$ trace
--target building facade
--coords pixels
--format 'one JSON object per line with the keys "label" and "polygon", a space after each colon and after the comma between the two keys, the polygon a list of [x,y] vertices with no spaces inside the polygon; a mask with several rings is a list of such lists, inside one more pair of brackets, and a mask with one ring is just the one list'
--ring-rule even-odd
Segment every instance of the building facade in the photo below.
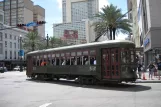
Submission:
{"label": "building facade", "polygon": [[[144,51],[144,59],[145,65],[148,65],[151,61],[155,61],[156,62],[159,57],[161,53],[161,35],[160,37],[161,31],[161,14],[159,14],[161,10],[161,0],[137,0],[137,8],[138,6],[137,13],[137,22],[139,27],[138,28],[138,32],[140,36],[140,41],[138,41],[142,47],[143,45]],[[134,5],[133,3],[132,5]],[[133,23],[135,23],[134,21]]]}
{"label": "building facade", "polygon": [[[34,22],[41,21],[45,21],[45,9],[38,5],[35,5],[34,8],[33,14],[33,18]],[[43,23],[43,25],[36,27],[38,26],[34,27],[34,30],[38,31],[38,32],[41,37],[45,37],[45,26]]]}
{"label": "building facade", "polygon": [[[66,44],[77,44],[88,43],[94,41],[95,37],[94,26],[92,26],[93,22],[93,21],[86,19],[85,20],[69,23],[54,24],[53,26],[54,26],[53,28],[54,36],[58,38],[64,38],[62,39],[68,43]],[[67,36],[69,37],[65,36],[65,32],[66,30],[71,31],[75,31],[79,33],[73,38],[71,35]]]}
{"label": "building facade", "polygon": [[[7,68],[7,69],[11,70],[12,68],[20,63],[19,55],[20,45],[20,34],[22,37],[22,39],[26,37],[24,36],[29,32],[21,29],[16,28],[10,29],[6,29],[4,28],[9,28],[10,26],[4,24],[4,13],[1,9],[0,11],[0,29],[4,29],[2,30],[0,30],[0,61],[1,65],[3,63]],[[22,59],[24,60],[23,63],[25,61],[25,57]]]}
{"label": "building facade", "polygon": [[138,3],[137,5],[138,1],[137,3],[138,0],[127,0],[127,2],[128,10],[133,9],[131,10],[133,11],[129,12],[128,17],[130,19],[132,23],[132,41],[135,43],[136,47],[141,47],[140,40],[139,30],[138,17]]}
{"label": "building facade", "polygon": [[88,19],[93,18],[94,15],[99,12],[99,5],[98,5],[99,3],[98,2],[100,1],[96,0],[62,0],[62,5],[63,23],[68,23],[76,21],[81,21],[83,19]]}
{"label": "building facade", "polygon": [[[34,3],[30,0],[5,0],[1,2],[0,3],[0,9],[3,9],[4,13],[4,24],[10,26],[17,26],[17,24],[24,24],[22,23],[26,24],[30,22],[32,22],[36,20],[43,21],[45,20],[45,9],[44,9],[41,7],[37,5],[34,6]],[[37,30],[40,35],[41,33],[41,36],[45,36],[45,29],[44,25],[42,26],[37,26],[39,27],[34,29],[35,30]],[[33,30],[33,29],[33,27],[29,27],[25,29],[29,29]]]}

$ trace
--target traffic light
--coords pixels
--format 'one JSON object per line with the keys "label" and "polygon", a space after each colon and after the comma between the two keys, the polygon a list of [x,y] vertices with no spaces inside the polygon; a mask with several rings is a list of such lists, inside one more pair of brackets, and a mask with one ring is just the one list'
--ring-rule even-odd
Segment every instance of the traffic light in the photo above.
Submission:
{"label": "traffic light", "polygon": [[47,22],[43,21],[37,21],[37,25],[45,24]]}
{"label": "traffic light", "polygon": [[21,27],[26,26],[26,24],[17,24],[17,27]]}

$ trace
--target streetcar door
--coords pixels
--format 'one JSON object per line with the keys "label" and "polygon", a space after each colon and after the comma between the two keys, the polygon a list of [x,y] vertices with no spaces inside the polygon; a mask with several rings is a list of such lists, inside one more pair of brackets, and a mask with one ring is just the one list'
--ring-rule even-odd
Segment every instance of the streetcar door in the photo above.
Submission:
{"label": "streetcar door", "polygon": [[102,49],[102,56],[101,54],[102,58],[101,56],[102,60],[101,58],[102,62],[102,75],[103,79],[110,79],[111,78],[110,69],[110,49]]}
{"label": "streetcar door", "polygon": [[102,62],[102,75],[103,79],[116,79],[120,78],[120,49],[116,48],[112,48],[114,49],[102,49],[102,56],[101,54],[102,58],[101,56],[102,60],[101,58]]}
{"label": "streetcar door", "polygon": [[111,56],[111,75],[112,79],[119,79],[120,77],[120,49],[116,48],[113,49],[112,48],[110,52]]}
{"label": "streetcar door", "polygon": [[32,68],[33,61],[32,63],[32,57],[31,56],[27,56],[27,70],[26,74],[29,75],[31,75],[32,71],[33,66]]}

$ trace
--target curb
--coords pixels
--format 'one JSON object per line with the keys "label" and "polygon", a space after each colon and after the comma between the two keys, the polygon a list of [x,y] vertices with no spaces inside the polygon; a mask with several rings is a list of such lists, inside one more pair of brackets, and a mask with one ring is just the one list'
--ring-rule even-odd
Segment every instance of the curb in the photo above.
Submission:
{"label": "curb", "polygon": [[134,83],[161,83],[161,80],[154,80],[152,81],[144,80],[142,81],[137,81]]}

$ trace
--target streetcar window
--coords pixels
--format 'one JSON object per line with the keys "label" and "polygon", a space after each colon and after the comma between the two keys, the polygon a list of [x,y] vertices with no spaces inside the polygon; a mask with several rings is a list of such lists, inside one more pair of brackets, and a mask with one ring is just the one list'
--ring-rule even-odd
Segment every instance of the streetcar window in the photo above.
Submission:
{"label": "streetcar window", "polygon": [[39,60],[37,60],[37,66],[40,66]]}
{"label": "streetcar window", "polygon": [[90,57],[90,65],[96,65],[96,57]]}
{"label": "streetcar window", "polygon": [[36,66],[36,61],[37,60],[33,59],[33,65]]}
{"label": "streetcar window", "polygon": [[56,65],[56,63],[55,59],[52,59],[51,63],[53,64],[51,65]]}
{"label": "streetcar window", "polygon": [[96,51],[95,50],[91,50],[90,53],[90,55],[95,55],[96,53]]}
{"label": "streetcar window", "polygon": [[48,65],[47,64],[45,59],[44,62],[44,66]]}
{"label": "streetcar window", "polygon": [[83,65],[89,65],[89,60],[88,56],[83,56]]}
{"label": "streetcar window", "polygon": [[77,56],[82,56],[82,52],[77,52]]}
{"label": "streetcar window", "polygon": [[77,57],[77,65],[82,65],[82,63],[83,57]]}
{"label": "streetcar window", "polygon": [[76,53],[75,52],[71,52],[71,56],[74,56],[72,57],[76,56]]}
{"label": "streetcar window", "polygon": [[88,51],[83,51],[83,55],[88,55]]}
{"label": "streetcar window", "polygon": [[66,58],[66,65],[70,65],[70,58]]}
{"label": "streetcar window", "polygon": [[77,65],[77,61],[75,57],[71,57],[71,61],[70,65]]}
{"label": "streetcar window", "polygon": [[66,65],[66,59],[65,58],[61,58],[61,65]]}
{"label": "streetcar window", "polygon": [[59,65],[60,61],[60,59],[58,58],[56,58],[56,65]]}
{"label": "streetcar window", "polygon": [[134,62],[134,51],[128,48],[124,49],[123,49],[121,53],[121,58],[123,63],[129,63]]}

